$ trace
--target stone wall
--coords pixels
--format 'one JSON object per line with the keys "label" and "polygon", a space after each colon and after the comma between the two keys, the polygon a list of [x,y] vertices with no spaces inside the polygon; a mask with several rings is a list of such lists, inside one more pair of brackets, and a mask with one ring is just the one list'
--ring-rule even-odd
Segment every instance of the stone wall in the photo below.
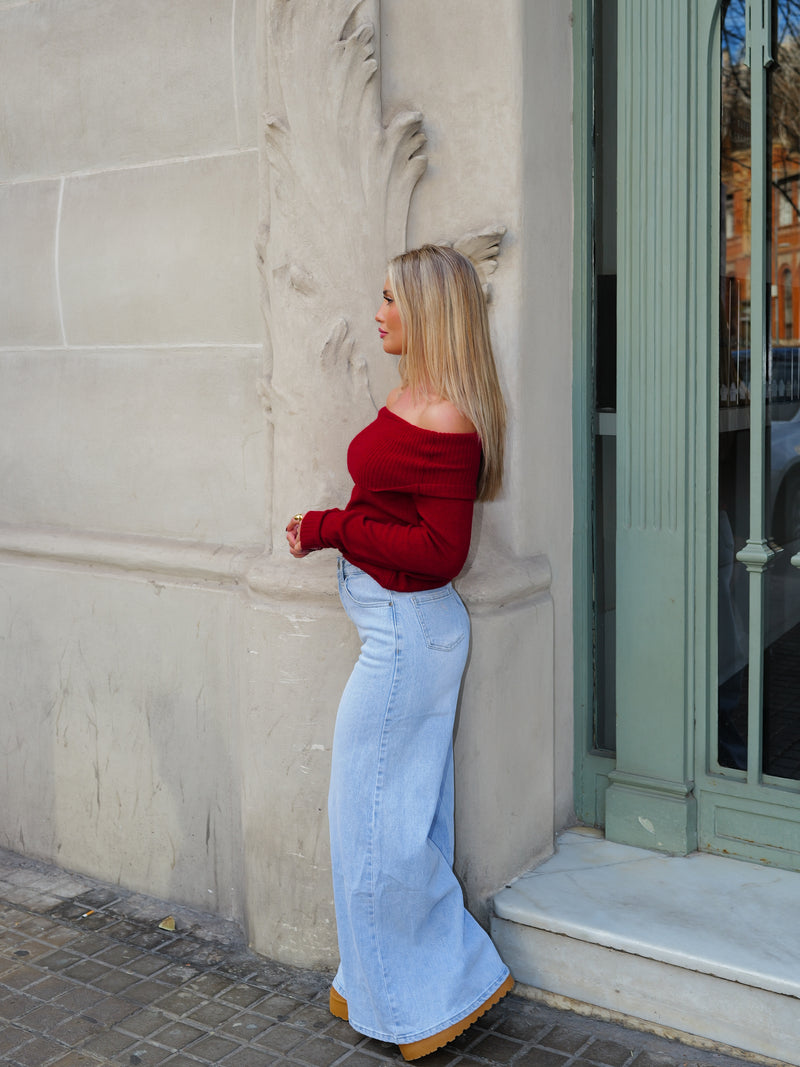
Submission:
{"label": "stone wall", "polygon": [[[426,240],[484,240],[497,352],[512,414],[507,491],[501,501],[478,509],[471,562],[459,586],[473,616],[473,644],[457,731],[458,868],[479,915],[492,889],[550,850],[554,821],[567,818],[571,793],[571,435],[570,418],[571,92],[569,3],[532,7],[521,0],[410,0],[314,3],[294,56],[283,0],[0,0],[0,471],[0,677],[0,845],[244,922],[256,949],[291,962],[328,966],[336,960],[324,805],[335,707],[358,647],[334,596],[334,554],[292,562],[279,535],[293,510],[343,501],[345,444],[393,380],[371,324],[386,255]],[[318,124],[319,135],[303,142],[298,132],[330,105],[342,53],[365,84],[353,98],[353,72],[341,81],[351,113]],[[346,160],[363,150],[364,189],[346,188],[327,212],[313,213],[331,192],[333,154]],[[287,185],[300,174],[311,193],[308,212]],[[281,175],[275,154],[293,136],[291,166]],[[385,161],[393,137],[408,148],[406,161]],[[491,250],[505,230],[494,274]]]}
{"label": "stone wall", "polygon": [[259,218],[258,91],[255,0],[135,0],[36,0],[0,4],[0,77],[3,114],[0,144],[0,332],[2,496],[3,686],[0,840],[9,847],[225,914],[241,913],[241,835],[236,782],[239,656],[233,635],[237,557],[263,548],[267,496],[265,419],[255,386],[263,371],[264,334],[255,246]]}

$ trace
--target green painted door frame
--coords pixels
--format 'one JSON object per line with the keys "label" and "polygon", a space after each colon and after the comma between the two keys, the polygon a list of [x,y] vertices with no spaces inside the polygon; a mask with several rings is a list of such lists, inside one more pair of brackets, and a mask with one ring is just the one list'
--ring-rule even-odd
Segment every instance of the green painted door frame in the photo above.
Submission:
{"label": "green painted door frame", "polygon": [[574,371],[573,375],[574,481],[575,488],[573,634],[575,653],[574,703],[576,724],[574,772],[576,812],[580,820],[592,826],[605,824],[605,794],[614,762],[612,755],[598,752],[595,745],[593,561],[594,551],[593,520],[593,354],[595,345],[593,299],[593,167],[593,0],[575,4],[573,27],[574,84],[573,113],[573,145],[575,195],[573,307]]}
{"label": "green painted door frame", "polygon": [[[718,504],[717,500],[720,207],[720,0],[617,1],[617,72],[616,754],[594,750],[593,605],[593,243],[593,0],[585,0],[574,9],[575,231],[574,374],[575,482],[576,813],[582,821],[603,826],[610,840],[683,855],[698,847],[800,868],[800,783],[768,780],[760,771],[760,670],[751,671],[748,773],[721,768],[716,760]],[[737,566],[748,566],[751,585],[751,664],[762,661],[763,629],[758,609],[769,548],[763,527],[764,393],[752,373],[751,535]],[[763,269],[767,190],[753,185],[753,291],[765,292]],[[758,26],[754,37],[752,141],[767,136],[760,86],[765,83]],[[758,307],[753,308],[753,352],[759,340]]]}
{"label": "green painted door frame", "polygon": [[694,679],[709,654],[695,616],[696,546],[708,523],[697,503],[707,498],[709,445],[702,413],[708,410],[708,360],[697,356],[712,351],[714,319],[710,312],[712,230],[708,183],[709,56],[697,43],[708,39],[715,0],[684,0],[663,5],[619,0],[617,11],[617,304],[616,757],[591,751],[593,684],[586,665],[592,663],[592,607],[577,591],[591,589],[592,543],[591,458],[592,250],[592,57],[593,5],[589,0],[575,8],[576,301],[575,306],[576,380],[575,400],[576,456],[585,469],[576,469],[576,593],[576,811],[587,822],[604,823],[608,839],[683,854],[695,847],[697,818],[694,790]]}
{"label": "green painted door frame", "polygon": [[618,95],[617,504],[617,757],[606,799],[606,836],[612,840],[683,854],[696,847],[697,810],[694,789],[694,672],[709,661],[694,611],[697,574],[696,533],[706,527],[700,504],[707,497],[708,453],[704,414],[708,411],[709,352],[713,352],[711,301],[713,216],[709,201],[709,64],[710,21],[717,4],[701,0],[657,4],[618,0]]}

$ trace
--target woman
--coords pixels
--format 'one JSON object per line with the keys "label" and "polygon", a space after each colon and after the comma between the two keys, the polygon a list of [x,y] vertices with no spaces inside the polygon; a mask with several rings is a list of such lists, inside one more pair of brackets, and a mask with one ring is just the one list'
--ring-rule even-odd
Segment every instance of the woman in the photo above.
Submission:
{"label": "woman", "polygon": [[348,450],[348,467],[355,485],[347,508],[297,514],[286,527],[290,551],[297,559],[322,548],[338,548],[340,597],[362,640],[361,654],[343,694],[335,727],[329,803],[333,881],[341,963],[330,993],[331,1012],[368,1036],[398,1044],[405,1060],[417,1059],[452,1040],[509,991],[514,983],[488,937],[464,908],[461,888],[453,872],[453,721],[469,644],[469,617],[451,583],[468,557],[474,499],[493,499],[502,485],[505,409],[492,353],[484,298],[477,274],[468,259],[447,247],[426,246],[396,257],[389,265],[382,304],[376,316],[385,353],[399,355],[401,382],[371,425],[354,438]]}

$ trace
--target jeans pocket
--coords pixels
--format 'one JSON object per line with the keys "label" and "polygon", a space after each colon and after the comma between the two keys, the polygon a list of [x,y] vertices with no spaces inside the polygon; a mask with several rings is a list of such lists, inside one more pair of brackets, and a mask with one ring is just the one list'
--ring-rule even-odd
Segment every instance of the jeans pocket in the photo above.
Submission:
{"label": "jeans pocket", "polygon": [[469,618],[461,600],[451,585],[426,592],[413,594],[411,598],[427,647],[432,650],[451,651],[463,642],[469,633]]}
{"label": "jeans pocket", "polygon": [[367,574],[359,569],[351,567],[343,573],[340,583],[341,588],[353,603],[363,607],[384,607],[391,604],[391,597],[389,593]]}

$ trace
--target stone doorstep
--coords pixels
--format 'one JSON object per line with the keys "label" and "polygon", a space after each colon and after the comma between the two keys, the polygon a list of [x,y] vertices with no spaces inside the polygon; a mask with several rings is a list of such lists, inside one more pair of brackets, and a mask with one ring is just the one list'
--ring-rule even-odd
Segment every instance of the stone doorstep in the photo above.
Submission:
{"label": "stone doorstep", "polygon": [[703,853],[680,858],[609,842],[594,831],[575,829],[560,835],[554,856],[497,894],[494,900],[493,938],[518,982],[534,996],[551,994],[603,1012],[619,1013],[656,1032],[669,1030],[725,1045],[731,1050],[800,1066],[800,874]]}

